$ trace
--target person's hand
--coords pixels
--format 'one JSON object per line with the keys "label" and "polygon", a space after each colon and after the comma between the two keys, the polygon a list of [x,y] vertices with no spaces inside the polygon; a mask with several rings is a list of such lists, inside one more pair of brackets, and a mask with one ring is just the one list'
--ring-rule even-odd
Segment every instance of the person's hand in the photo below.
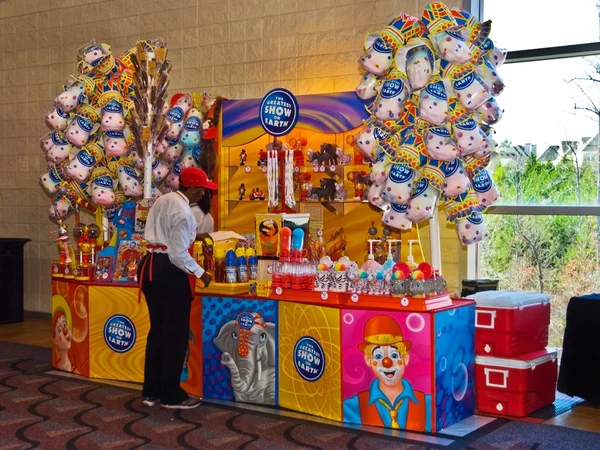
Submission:
{"label": "person's hand", "polygon": [[204,285],[204,288],[208,287],[211,281],[212,281],[212,277],[209,273],[205,271],[200,278],[200,279]]}

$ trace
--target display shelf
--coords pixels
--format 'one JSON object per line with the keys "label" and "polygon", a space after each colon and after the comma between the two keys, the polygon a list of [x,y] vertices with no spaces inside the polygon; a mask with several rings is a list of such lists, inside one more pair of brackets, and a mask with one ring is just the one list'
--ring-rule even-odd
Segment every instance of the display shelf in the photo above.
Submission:
{"label": "display shelf", "polygon": [[312,200],[308,200],[306,201],[297,201],[297,203],[302,204],[320,204],[324,207],[329,211],[336,214],[341,215],[345,215],[352,211],[357,207],[365,204],[369,204],[368,200],[362,201],[353,200],[339,201],[335,200],[331,201],[319,200],[320,201]]}
{"label": "display shelf", "polygon": [[212,282],[208,287],[204,288],[201,287],[200,280],[196,280],[195,291],[197,294],[205,296],[210,295],[247,295],[249,292],[250,282],[242,283],[222,283]]}

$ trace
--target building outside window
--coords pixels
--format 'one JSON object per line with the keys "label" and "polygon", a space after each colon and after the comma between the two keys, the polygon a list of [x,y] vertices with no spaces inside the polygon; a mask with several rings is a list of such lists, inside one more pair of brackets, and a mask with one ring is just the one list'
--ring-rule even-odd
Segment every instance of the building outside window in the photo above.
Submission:
{"label": "building outside window", "polygon": [[482,0],[474,3],[474,12],[478,11],[483,19],[493,18],[491,38],[509,51],[507,62],[499,70],[507,88],[496,100],[505,111],[504,118],[495,126],[498,149],[490,170],[503,196],[496,206],[489,208],[487,218],[491,238],[471,251],[471,275],[500,280],[500,289],[534,291],[543,291],[551,295],[553,309],[550,334],[550,345],[561,346],[566,317],[566,308],[570,297],[600,291],[600,138],[600,3],[595,0],[573,0],[566,9],[563,3],[556,0]]}

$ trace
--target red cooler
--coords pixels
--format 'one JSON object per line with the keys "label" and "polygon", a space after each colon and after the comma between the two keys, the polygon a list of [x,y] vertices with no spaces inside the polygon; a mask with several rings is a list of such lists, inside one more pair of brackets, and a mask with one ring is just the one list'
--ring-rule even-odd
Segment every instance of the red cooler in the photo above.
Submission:
{"label": "red cooler", "polygon": [[558,368],[558,349],[547,348],[523,355],[513,359],[477,356],[476,361],[475,381],[477,397],[477,405],[479,412],[497,415],[516,417],[524,417],[537,410],[554,402],[555,397]]}
{"label": "red cooler", "polygon": [[476,301],[476,343],[475,350],[477,355],[503,357],[512,357],[545,348],[548,344],[548,330],[550,322],[550,300],[548,295],[539,293],[504,291],[483,291],[467,297]]}

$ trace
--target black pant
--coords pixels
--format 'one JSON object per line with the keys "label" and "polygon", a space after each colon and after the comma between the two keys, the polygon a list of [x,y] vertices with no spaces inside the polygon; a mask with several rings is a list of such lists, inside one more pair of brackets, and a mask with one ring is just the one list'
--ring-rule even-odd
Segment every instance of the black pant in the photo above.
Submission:
{"label": "black pant", "polygon": [[[148,307],[151,327],[147,338],[144,375],[143,396],[159,398],[162,404],[177,404],[189,398],[180,385],[180,380],[189,338],[189,329],[192,295],[188,275],[172,264],[169,259],[167,254],[155,253],[152,257],[149,252],[140,263],[140,272],[143,268],[142,281],[142,290],[145,296]],[[150,281],[150,271],[152,267],[152,281]]]}

